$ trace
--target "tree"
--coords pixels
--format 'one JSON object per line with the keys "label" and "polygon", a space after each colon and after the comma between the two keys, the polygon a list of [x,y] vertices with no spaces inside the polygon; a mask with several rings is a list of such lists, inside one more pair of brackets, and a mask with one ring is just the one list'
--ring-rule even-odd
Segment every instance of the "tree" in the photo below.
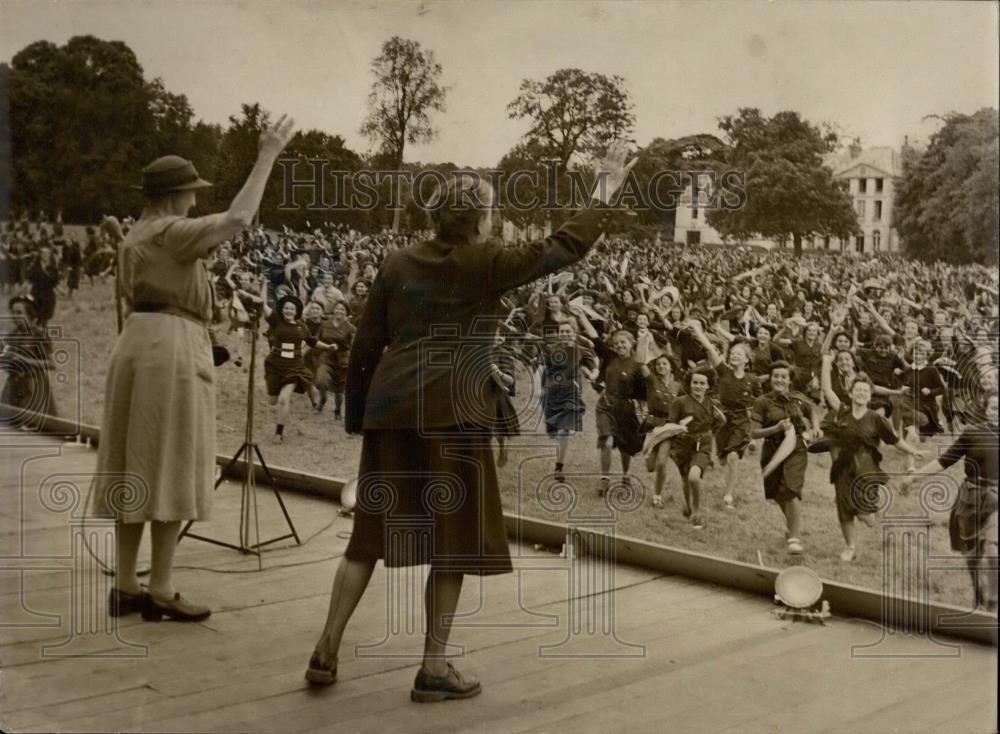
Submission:
{"label": "tree", "polygon": [[9,77],[12,162],[12,198],[17,208],[63,209],[68,220],[94,220],[101,212],[120,211],[123,205],[139,201],[128,187],[137,181],[137,171],[149,160],[154,120],[149,109],[149,91],[136,56],[124,43],[103,41],[90,35],[71,38],[62,48],[44,40],[28,45],[12,58]]}
{"label": "tree", "polygon": [[501,159],[496,169],[501,172],[496,193],[502,216],[521,228],[533,224],[541,225],[549,214],[541,205],[545,202],[554,201],[556,192],[550,191],[551,174],[542,163],[543,153],[527,144],[519,142]]}
{"label": "tree", "polygon": [[961,263],[974,262],[998,262],[998,211],[1000,200],[998,175],[1000,126],[997,110],[984,108],[972,115],[951,113],[942,117],[944,124],[932,137],[924,153],[908,150],[904,156],[902,174],[896,184],[896,197],[894,205],[894,225],[900,236],[905,252],[917,258]]}
{"label": "tree", "polygon": [[707,222],[725,237],[745,239],[755,236],[793,241],[795,255],[801,255],[803,238],[819,235],[844,239],[859,232],[857,220],[845,183],[834,179],[832,171],[823,165],[822,156],[836,149],[837,135],[830,129],[822,130],[802,118],[795,111],[783,111],[767,119],[755,108],[741,108],[736,116],[724,116],[719,123],[730,149],[726,162],[728,168],[745,172],[746,205],[736,209],[708,207]]}
{"label": "tree", "polygon": [[0,65],[0,96],[10,111],[0,110],[0,167],[6,154],[9,174],[0,176],[4,183],[10,182],[10,200],[15,208],[32,212],[62,210],[67,221],[94,222],[104,213],[138,212],[143,197],[129,188],[140,181],[140,170],[154,158],[172,152],[192,159],[202,176],[213,179],[214,157],[222,133],[218,126],[193,122],[193,112],[186,96],[170,93],[159,79],[146,81],[135,54],[123,42],[102,40],[91,36],[76,36],[61,47],[45,40],[30,44],[13,56],[10,66]]}
{"label": "tree", "polygon": [[520,93],[508,106],[508,117],[512,119],[528,119],[531,124],[522,141],[528,148],[559,161],[561,170],[566,169],[574,155],[580,154],[588,158],[593,158],[601,154],[610,142],[617,139],[629,140],[635,123],[632,105],[622,77],[591,73],[574,68],[558,70],[543,81],[524,79],[520,86]]}
{"label": "tree", "polygon": [[260,134],[270,121],[270,114],[258,103],[243,103],[239,115],[230,115],[228,119],[229,124],[224,133],[216,155],[215,170],[215,193],[217,201],[230,202],[241,188],[250,172],[258,155]]}
{"label": "tree", "polygon": [[11,215],[10,205],[11,193],[10,186],[12,179],[11,139],[9,89],[10,67],[4,63],[0,63],[0,220],[7,220]]}
{"label": "tree", "polygon": [[[333,209],[335,201],[349,201],[351,192],[335,192],[336,183],[331,175],[332,171],[358,171],[364,163],[358,154],[346,147],[344,138],[314,129],[297,131],[281,155],[281,161],[299,161],[286,169],[280,165],[269,178],[259,209],[261,221],[270,227],[288,226],[299,229],[329,221],[359,226],[365,219],[362,213]],[[261,131],[270,123],[272,115],[258,103],[243,103],[239,115],[231,115],[218,147],[215,168],[216,175],[215,186],[217,203],[228,204],[243,185],[257,158]],[[324,200],[316,202],[317,208],[311,208],[312,195],[299,191],[284,209],[278,208],[285,199],[284,175],[292,175],[299,180],[310,180],[314,169],[308,161],[324,160]]]}
{"label": "tree", "polygon": [[[441,85],[442,66],[436,62],[433,51],[423,49],[418,42],[394,36],[383,44],[381,54],[373,60],[371,68],[375,78],[368,99],[368,114],[360,131],[379,145],[396,170],[401,170],[406,144],[416,144],[432,140],[436,133],[431,124],[430,113],[444,111],[447,88]],[[398,229],[401,209],[394,210],[393,229]]]}
{"label": "tree", "polygon": [[676,207],[671,205],[677,202],[690,182],[685,173],[691,171],[721,171],[725,166],[725,160],[729,153],[725,144],[717,136],[706,134],[697,134],[674,139],[655,138],[636,154],[638,161],[633,171],[641,190],[646,197],[648,207],[637,211],[637,223],[666,229],[672,237]]}

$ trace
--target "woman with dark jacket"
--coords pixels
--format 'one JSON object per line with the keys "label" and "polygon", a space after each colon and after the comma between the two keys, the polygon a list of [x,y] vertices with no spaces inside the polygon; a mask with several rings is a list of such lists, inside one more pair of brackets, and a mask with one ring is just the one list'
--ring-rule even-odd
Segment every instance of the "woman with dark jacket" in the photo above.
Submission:
{"label": "woman with dark jacket", "polygon": [[998,444],[998,401],[996,392],[991,392],[982,398],[983,418],[975,424],[967,427],[952,444],[939,457],[913,472],[917,475],[931,475],[940,473],[963,459],[964,477],[950,514],[949,531],[952,549],[965,555],[973,586],[974,606],[996,614],[998,597],[998,575],[994,564],[998,551]]}
{"label": "woman with dark jacket", "polygon": [[497,412],[497,395],[491,386],[496,315],[502,294],[579,261],[600,236],[608,216],[601,209],[628,174],[624,145],[614,144],[599,169],[607,185],[595,190],[596,205],[587,206],[547,239],[514,249],[486,243],[492,232],[493,189],[473,174],[456,174],[437,195],[431,209],[438,237],[388,254],[372,285],[351,352],[348,377],[345,430],[363,435],[353,533],[335,577],[327,621],[309,662],[305,677],[313,684],[332,684],[336,678],[337,655],[345,626],[367,586],[378,558],[390,567],[431,564],[425,596],[428,622],[423,663],[410,694],[413,701],[428,702],[478,695],[479,682],[457,672],[444,656],[464,574],[487,575],[512,571],[489,428]]}

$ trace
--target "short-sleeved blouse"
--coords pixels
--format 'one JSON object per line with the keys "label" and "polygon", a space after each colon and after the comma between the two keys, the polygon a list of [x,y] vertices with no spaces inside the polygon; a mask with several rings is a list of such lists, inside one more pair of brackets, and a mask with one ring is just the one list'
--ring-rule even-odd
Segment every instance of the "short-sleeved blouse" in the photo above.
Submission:
{"label": "short-sleeved blouse", "polygon": [[198,218],[171,216],[140,219],[133,227],[121,248],[120,259],[120,292],[131,310],[138,304],[151,304],[180,308],[208,322],[211,318],[213,297],[210,273],[204,259],[218,243],[219,214]]}

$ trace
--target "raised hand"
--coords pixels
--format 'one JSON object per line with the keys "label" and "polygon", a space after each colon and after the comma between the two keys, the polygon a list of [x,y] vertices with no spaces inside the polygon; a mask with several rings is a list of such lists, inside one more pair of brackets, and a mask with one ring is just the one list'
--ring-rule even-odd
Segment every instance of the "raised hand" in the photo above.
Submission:
{"label": "raised hand", "polygon": [[294,120],[287,115],[281,115],[281,117],[262,131],[260,137],[260,153],[276,157],[287,145],[295,134]]}
{"label": "raised hand", "polygon": [[602,203],[607,204],[626,178],[629,172],[639,159],[635,158],[626,163],[627,153],[627,145],[622,141],[616,141],[610,144],[606,157],[595,164],[596,185],[592,196]]}

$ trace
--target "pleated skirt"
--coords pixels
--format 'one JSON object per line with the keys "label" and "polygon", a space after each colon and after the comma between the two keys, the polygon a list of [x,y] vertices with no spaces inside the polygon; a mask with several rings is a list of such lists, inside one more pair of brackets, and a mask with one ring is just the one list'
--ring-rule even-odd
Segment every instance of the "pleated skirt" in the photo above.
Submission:
{"label": "pleated skirt", "polygon": [[364,433],[352,535],[344,555],[353,560],[384,560],[386,567],[429,565],[437,569],[479,575],[510,573],[512,569],[491,442],[491,433],[487,428],[439,429],[434,436],[412,430],[372,430]]}
{"label": "pleated skirt", "polygon": [[129,316],[113,350],[106,381],[105,401],[94,486],[94,512],[101,516],[113,516],[124,522],[203,520],[208,517],[216,464],[214,367],[208,329],[188,319],[161,313],[134,313]]}

